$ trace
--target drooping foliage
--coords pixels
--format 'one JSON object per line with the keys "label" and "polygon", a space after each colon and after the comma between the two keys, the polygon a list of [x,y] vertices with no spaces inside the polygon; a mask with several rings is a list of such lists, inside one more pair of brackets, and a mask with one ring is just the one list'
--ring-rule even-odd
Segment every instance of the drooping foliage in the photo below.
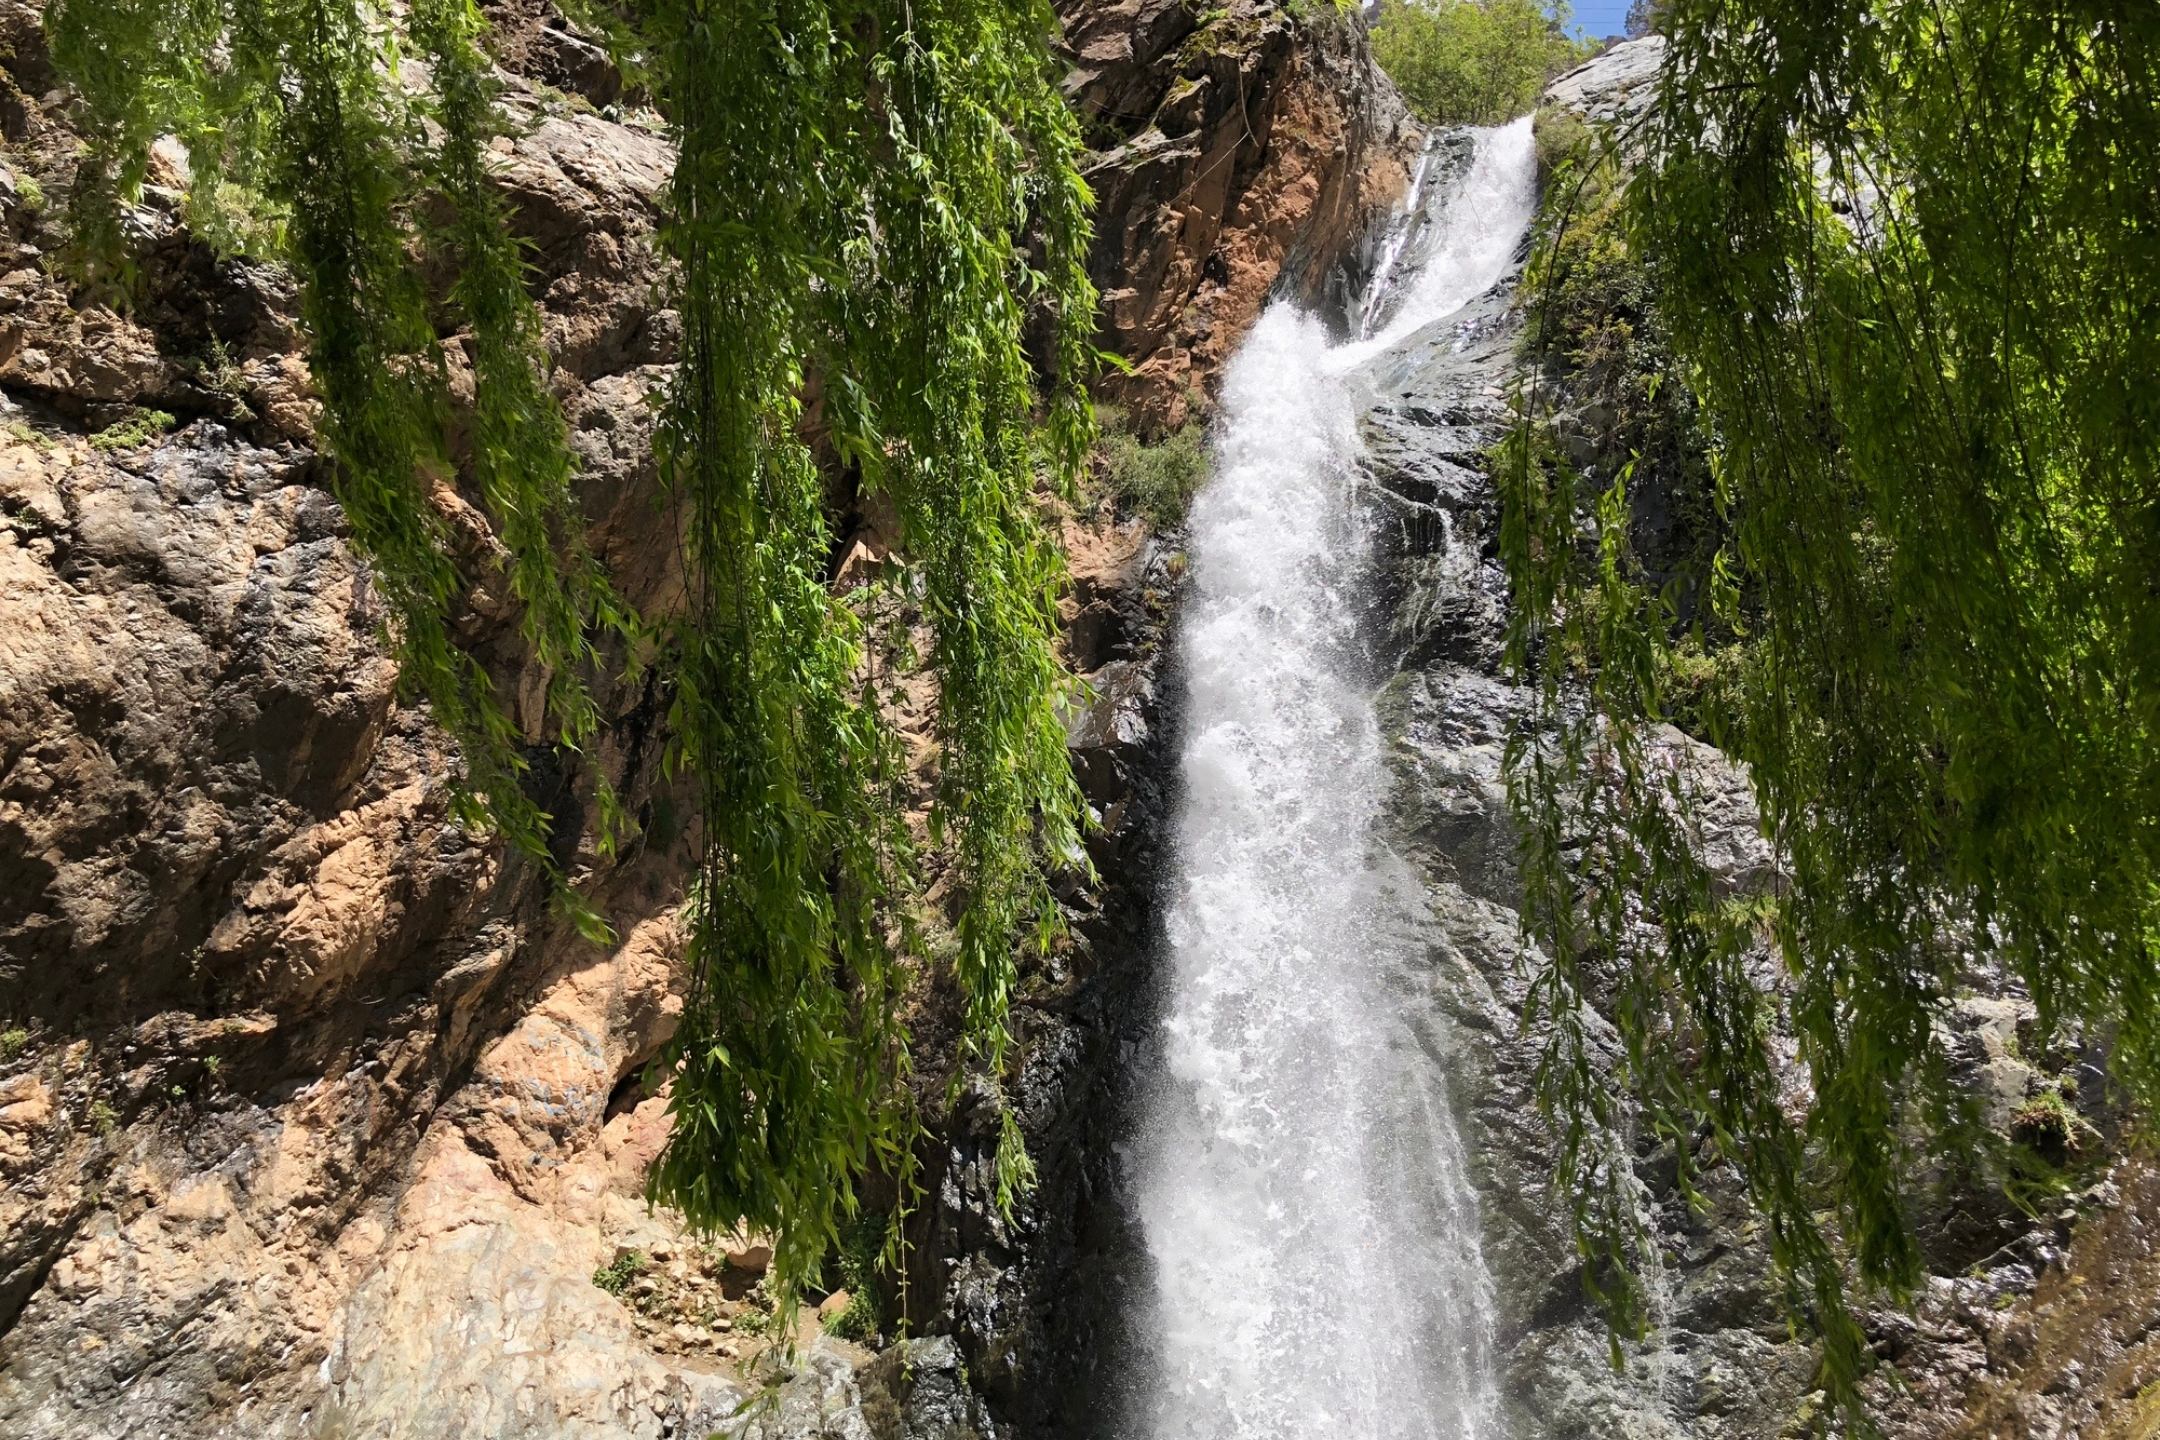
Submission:
{"label": "drooping foliage", "polygon": [[[2017,977],[2048,1026],[2106,1046],[2112,1079],[2147,1106],[2160,1092],[2160,419],[2149,381],[2160,355],[2160,9],[2120,0],[1671,0],[1659,21],[1669,40],[1654,104],[1612,147],[1634,165],[1624,180],[1604,162],[1560,176],[1531,276],[1539,324],[1566,328],[1565,299],[1597,258],[1569,228],[1586,208],[1617,234],[1650,285],[1643,304],[1710,441],[1715,543],[1671,569],[1645,559],[1632,489],[1649,477],[1628,457],[1587,473],[1563,460],[1534,394],[1503,453],[1506,558],[1519,601],[1511,654],[1538,681],[1539,711],[1507,756],[1513,802],[1523,824],[1527,922],[1542,951],[1534,1008],[1550,1025],[1542,1088],[1566,1135],[1587,1238],[1617,1262],[1634,1253],[1624,1173],[1596,1150],[1615,1117],[1581,1012],[1598,986],[1615,995],[1625,1077],[1682,1151],[1698,1130],[1743,1172],[1800,1306],[1823,1325],[1828,1380],[1848,1402],[1866,1355],[1841,1293],[1846,1269],[1899,1294],[1922,1274],[1905,1212],[1917,1154],[1956,1135],[1941,1021],[1960,988],[1993,971]],[[1691,822],[1706,798],[1701,773],[1661,730],[1706,648],[1734,658],[1718,686],[1694,689],[1696,726],[1745,763],[1773,860],[1768,884],[1737,891],[1714,871]]]}
{"label": "drooping foliage", "polygon": [[[1056,915],[1041,864],[1077,855],[1079,807],[1054,701],[1061,683],[1050,642],[1059,569],[1030,499],[1039,469],[1071,482],[1091,440],[1084,385],[1094,294],[1084,274],[1085,206],[1074,126],[1045,66],[1049,11],[970,0],[893,5],[786,2],[771,16],[757,6],[652,5],[636,32],[680,147],[664,244],[683,270],[684,354],[664,410],[663,458],[692,511],[693,614],[681,629],[681,682],[673,717],[684,764],[701,779],[708,836],[700,884],[692,1031],[675,1074],[677,1130],[655,1185],[696,1220],[722,1225],[741,1215],[781,1230],[781,1273],[807,1278],[821,1259],[854,1176],[871,1158],[902,1162],[895,1094],[884,908],[902,836],[881,793],[895,762],[872,695],[855,687],[862,646],[856,623],[824,594],[827,535],[803,408],[812,377],[831,445],[895,503],[928,626],[941,699],[937,827],[958,857],[957,962],[972,1051],[993,1073],[1002,1062],[1017,931],[1047,942]],[[1040,415],[1021,329],[1030,303],[1048,310],[1054,385]],[[1002,1177],[1009,1192],[1026,1165],[1009,1118]]]}
{"label": "drooping foliage", "polygon": [[1582,58],[1585,50],[1566,35],[1570,7],[1533,0],[1406,0],[1386,7],[1372,35],[1373,54],[1418,118],[1432,125],[1494,125],[1528,112],[1547,81]]}
{"label": "drooping foliage", "polygon": [[[575,748],[602,723],[591,689],[611,631],[656,657],[671,704],[671,767],[692,777],[701,801],[697,878],[687,911],[693,991],[673,1057],[674,1135],[652,1185],[699,1226],[773,1230],[783,1294],[814,1275],[869,1168],[905,1172],[911,1135],[899,993],[921,867],[900,808],[901,764],[859,611],[829,593],[828,478],[839,467],[894,503],[907,567],[898,587],[926,622],[939,693],[934,841],[951,856],[967,1059],[998,1073],[1019,945],[1048,943],[1057,921],[1044,867],[1078,863],[1081,807],[1065,755],[1053,631],[1061,563],[1034,506],[1041,483],[1070,486],[1093,438],[1085,396],[1095,295],[1084,271],[1089,198],[1046,48],[1056,20],[1046,5],[963,0],[645,0],[586,13],[663,116],[679,152],[660,236],[684,340],[663,400],[656,456],[684,516],[688,603],[682,615],[632,617],[583,543],[571,493],[574,469],[511,219],[487,167],[503,119],[482,16],[471,0],[420,0],[398,9],[355,0],[60,0],[47,15],[55,58],[80,89],[88,142],[73,203],[84,262],[122,286],[130,279],[120,209],[139,193],[150,142],[171,133],[188,147],[198,233],[276,250],[295,270],[338,497],[384,597],[404,678],[462,744],[472,810],[546,865],[549,818],[520,787],[523,740],[453,626],[473,574],[434,497],[453,481],[443,346],[460,344],[474,377],[467,478],[493,523],[533,657],[550,672],[549,739]],[[1026,1180],[1026,1158],[1009,1119],[1000,1172],[1007,1191]]]}

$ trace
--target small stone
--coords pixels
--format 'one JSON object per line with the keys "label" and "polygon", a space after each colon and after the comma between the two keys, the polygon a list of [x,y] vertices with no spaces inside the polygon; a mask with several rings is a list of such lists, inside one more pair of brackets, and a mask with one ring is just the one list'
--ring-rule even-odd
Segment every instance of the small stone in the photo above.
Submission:
{"label": "small stone", "polygon": [[672,1333],[677,1340],[686,1344],[696,1344],[707,1338],[699,1328],[687,1322],[680,1322],[672,1327]]}
{"label": "small stone", "polygon": [[833,1292],[820,1302],[816,1312],[820,1321],[829,1321],[844,1312],[851,1302],[851,1295],[846,1289],[840,1289]]}
{"label": "small stone", "polygon": [[770,1242],[760,1237],[737,1236],[726,1242],[723,1252],[727,1263],[730,1267],[752,1274],[764,1274],[770,1265],[773,1251]]}

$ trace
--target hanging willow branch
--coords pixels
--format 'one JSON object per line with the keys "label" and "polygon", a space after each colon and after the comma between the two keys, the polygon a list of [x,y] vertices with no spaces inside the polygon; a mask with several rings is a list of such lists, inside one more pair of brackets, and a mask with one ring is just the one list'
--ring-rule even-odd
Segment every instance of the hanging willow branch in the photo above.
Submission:
{"label": "hanging willow branch", "polygon": [[[2160,1097],[2160,436],[2150,380],[2160,358],[2160,10],[2099,0],[1673,0],[1660,92],[1630,146],[1641,158],[1605,221],[1652,287],[1644,307],[1715,442],[1712,543],[1676,575],[1656,574],[1634,545],[1629,489],[1657,476],[1620,463],[1594,479],[1560,461],[1530,405],[1502,457],[1517,664],[1538,680],[1539,716],[1509,753],[1510,788],[1526,831],[1526,916],[1543,951],[1540,1010],[1557,1018],[1583,1003],[1592,973],[1618,974],[1626,1071],[1668,1134],[1707,1132],[1765,1214],[1796,1305],[1824,1326],[1826,1379],[1849,1406],[1868,1356],[1842,1296],[1845,1268],[1899,1296],[1923,1274],[1906,1216],[1917,1154],[1954,1141],[1942,1023],[1952,998],[1991,969],[2017,977],[2053,1035],[2073,1031],[2108,1047],[2111,1078],[2147,1107]],[[1768,895],[1721,894],[1694,840],[1699,801],[1655,733],[1687,698],[1685,658],[1708,644],[1735,658],[1704,728],[1748,768],[1778,879]],[[1564,1118],[1610,1110],[1580,1032],[1555,1025],[1547,1103]],[[1535,304],[1551,320],[1594,251],[1563,228],[1547,233],[1532,272]],[[1808,1092],[1781,1096],[1777,1033],[1794,1037]]]}
{"label": "hanging willow branch", "polygon": [[[994,1075],[1002,1064],[1018,934],[1046,945],[1058,918],[1041,867],[1076,854],[1079,807],[1056,706],[1062,683],[1052,647],[1060,566],[1033,507],[1039,471],[1069,485],[1090,440],[1083,387],[1095,295],[1084,274],[1085,210],[1073,123],[1054,87],[1043,49],[1053,21],[1046,8],[972,3],[834,4],[785,0],[779,6],[656,4],[636,19],[650,82],[681,147],[663,243],[681,267],[686,352],[667,399],[662,457],[692,516],[695,594],[674,721],[685,761],[707,787],[694,1033],[676,1069],[676,1134],[654,1187],[698,1221],[724,1225],[740,1215],[781,1229],[780,1274],[807,1278],[851,1203],[850,1179],[868,1164],[904,1165],[891,1006],[889,857],[906,850],[890,793],[898,762],[873,700],[856,689],[860,635],[821,585],[829,545],[801,400],[813,375],[833,448],[895,502],[939,681],[940,776],[932,832],[952,837],[961,894],[958,967],[969,1047]],[[1050,312],[1053,383],[1044,424],[1021,332],[1029,304]],[[999,1164],[1006,1197],[1026,1169],[1010,1118]]]}
{"label": "hanging willow branch", "polygon": [[[812,433],[899,512],[909,592],[927,620],[939,693],[937,793],[930,826],[955,857],[966,1052],[994,1077],[1002,1070],[1019,947],[1050,944],[1059,920],[1044,867],[1080,863],[1081,804],[1065,752],[1053,629],[1062,565],[1034,506],[1042,483],[1069,490],[1093,437],[1086,395],[1095,294],[1084,269],[1088,232],[1076,126],[1055,87],[1049,6],[952,0],[645,0],[594,16],[665,117],[679,154],[660,233],[685,338],[655,439],[660,468],[687,515],[688,607],[655,637],[672,703],[669,765],[699,787],[702,847],[688,913],[693,991],[673,1056],[674,1134],[651,1185],[698,1226],[776,1231],[776,1273],[786,1302],[817,1269],[868,1170],[907,1175],[913,1134],[896,952],[914,943],[906,903],[921,887],[900,801],[902,759],[864,670],[864,626],[825,586],[832,541]],[[130,275],[117,211],[139,192],[148,145],[169,132],[190,148],[199,229],[279,245],[299,280],[326,448],[353,539],[390,603],[401,673],[461,744],[478,817],[546,865],[549,818],[521,791],[519,737],[450,620],[468,584],[430,495],[447,480],[447,400],[430,298],[454,312],[476,377],[470,477],[500,535],[531,655],[553,677],[546,711],[554,740],[575,748],[602,723],[586,681],[602,663],[597,635],[638,630],[584,543],[571,496],[572,461],[509,216],[486,168],[499,123],[482,19],[471,0],[417,0],[404,12],[352,0],[61,0],[47,15],[56,60],[81,89],[88,144],[74,198],[83,261],[123,283]],[[1030,1174],[1009,1115],[998,1159],[1003,1200]],[[416,246],[454,277],[446,298],[424,292]],[[1022,341],[1034,329],[1048,386]]]}

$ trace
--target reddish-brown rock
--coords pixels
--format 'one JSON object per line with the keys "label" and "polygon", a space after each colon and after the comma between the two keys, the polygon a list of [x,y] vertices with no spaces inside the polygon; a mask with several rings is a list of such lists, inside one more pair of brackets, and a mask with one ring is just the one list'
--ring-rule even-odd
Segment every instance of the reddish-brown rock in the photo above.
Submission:
{"label": "reddish-brown rock", "polygon": [[1067,42],[1075,67],[1065,83],[1093,149],[1086,172],[1097,199],[1094,276],[1103,293],[1103,344],[1132,363],[1133,372],[1103,385],[1149,429],[1173,428],[1207,400],[1217,372],[1277,288],[1317,303],[1378,218],[1401,197],[1419,137],[1391,86],[1373,64],[1357,12],[1327,5],[1244,0],[1207,10],[1185,0],[1118,0],[1113,5],[1067,2]]}

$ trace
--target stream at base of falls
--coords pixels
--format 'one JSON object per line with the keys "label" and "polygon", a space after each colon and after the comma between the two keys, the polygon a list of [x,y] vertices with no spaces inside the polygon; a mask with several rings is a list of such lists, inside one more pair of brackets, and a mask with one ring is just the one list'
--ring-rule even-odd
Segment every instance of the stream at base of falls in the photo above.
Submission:
{"label": "stream at base of falls", "polygon": [[1124,1394],[1100,1397],[1100,1423],[1121,1440],[1482,1440],[1502,1433],[1494,1372],[1492,1283],[1481,1257],[1477,1208],[1435,1044],[1432,983],[1404,916],[1421,903],[1417,877],[1389,851],[1378,824],[1389,781],[1374,692],[1386,677],[1372,618],[1374,513],[1361,484],[1360,416],[1376,363],[1510,274],[1535,204],[1534,164],[1528,119],[1475,134],[1469,164],[1412,201],[1360,314],[1369,334],[1332,344],[1321,322],[1279,302],[1263,316],[1228,370],[1213,440],[1214,474],[1190,515],[1190,577],[1177,640],[1184,690],[1164,928],[1159,1025],[1124,1171],[1145,1293],[1129,1296]]}

